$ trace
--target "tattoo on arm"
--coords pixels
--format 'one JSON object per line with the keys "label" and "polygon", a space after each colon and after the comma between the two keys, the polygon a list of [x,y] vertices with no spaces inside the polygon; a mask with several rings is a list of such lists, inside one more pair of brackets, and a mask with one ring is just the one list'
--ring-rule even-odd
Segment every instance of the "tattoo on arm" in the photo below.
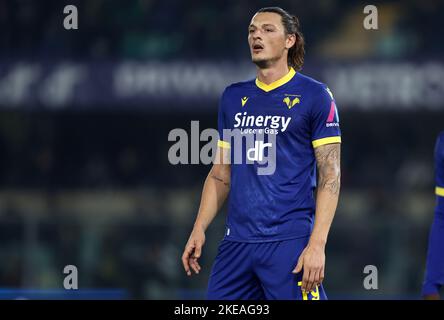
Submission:
{"label": "tattoo on arm", "polygon": [[214,175],[211,176],[211,177],[216,180],[223,183],[225,186],[229,187],[229,183],[226,181],[225,181],[221,178]]}
{"label": "tattoo on arm", "polygon": [[334,195],[339,194],[340,186],[340,144],[337,143],[333,144],[329,144],[318,147],[314,149],[319,173],[319,179],[318,186],[319,190],[323,189],[329,192]]}

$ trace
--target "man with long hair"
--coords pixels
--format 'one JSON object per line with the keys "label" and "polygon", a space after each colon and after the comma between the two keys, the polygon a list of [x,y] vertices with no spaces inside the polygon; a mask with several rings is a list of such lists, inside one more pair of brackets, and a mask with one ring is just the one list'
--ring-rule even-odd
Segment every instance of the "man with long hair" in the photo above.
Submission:
{"label": "man with long hair", "polygon": [[[304,39],[301,32],[298,18],[278,7],[262,8],[253,16],[248,28],[248,40],[252,62],[257,66],[257,77],[253,80],[233,84],[225,89],[220,102],[218,121],[220,137],[216,159],[204,184],[199,211],[182,257],[182,263],[187,274],[199,273],[201,267],[198,262],[205,240],[205,231],[229,195],[228,213],[224,238],[220,244],[217,256],[209,280],[207,298],[212,299],[297,299],[310,300],[327,299],[322,285],[325,267],[325,248],[329,231],[337,206],[340,188],[340,148],[341,138],[338,113],[333,95],[326,85],[300,73],[304,60]],[[226,131],[237,129],[247,135],[255,135],[254,149],[233,142],[233,137],[227,137]],[[274,148],[276,170],[271,174],[258,174],[261,159]],[[252,163],[232,163],[233,155],[243,151]],[[266,132],[269,136],[268,144],[258,139],[258,134]]]}

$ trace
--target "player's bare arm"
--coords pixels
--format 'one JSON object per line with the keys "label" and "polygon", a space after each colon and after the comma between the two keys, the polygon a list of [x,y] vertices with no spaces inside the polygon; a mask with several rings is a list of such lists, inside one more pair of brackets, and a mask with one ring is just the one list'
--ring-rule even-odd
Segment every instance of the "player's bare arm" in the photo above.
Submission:
{"label": "player's bare arm", "polygon": [[336,204],[337,202],[337,196],[339,195],[340,187],[340,143],[330,144],[324,145],[314,149],[316,158],[319,175],[318,188],[318,196],[320,191],[324,191],[330,194],[336,198]]}
{"label": "player's bare arm", "polygon": [[192,275],[191,268],[197,275],[201,269],[198,260],[201,255],[202,249],[205,242],[205,232],[208,227],[225,201],[230,189],[230,165],[226,158],[228,153],[219,147],[216,156],[217,160],[213,165],[205,181],[202,193],[200,206],[196,220],[193,229],[185,247],[182,257],[182,262],[185,270],[188,276]]}
{"label": "player's bare arm", "polygon": [[312,290],[323,281],[325,268],[325,247],[327,240],[328,234],[337,206],[340,188],[340,143],[321,145],[315,149],[315,154],[319,176],[318,181],[316,205],[315,222],[312,234],[308,245],[302,253],[294,272],[297,273],[303,270],[302,286],[302,290],[307,292]]}

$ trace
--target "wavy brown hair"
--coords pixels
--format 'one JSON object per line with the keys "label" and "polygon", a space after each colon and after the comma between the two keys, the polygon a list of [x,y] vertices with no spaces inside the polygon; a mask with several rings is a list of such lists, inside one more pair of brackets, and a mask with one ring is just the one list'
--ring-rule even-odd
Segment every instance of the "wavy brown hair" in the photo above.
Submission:
{"label": "wavy brown hair", "polygon": [[305,43],[304,38],[302,33],[300,30],[300,25],[299,20],[297,17],[290,14],[282,8],[278,7],[265,7],[257,11],[257,13],[266,12],[270,12],[278,14],[281,16],[282,23],[284,27],[286,35],[293,34],[297,37],[294,45],[289,49],[288,54],[287,61],[288,65],[292,67],[297,71],[301,69],[304,63],[305,47],[304,49]]}

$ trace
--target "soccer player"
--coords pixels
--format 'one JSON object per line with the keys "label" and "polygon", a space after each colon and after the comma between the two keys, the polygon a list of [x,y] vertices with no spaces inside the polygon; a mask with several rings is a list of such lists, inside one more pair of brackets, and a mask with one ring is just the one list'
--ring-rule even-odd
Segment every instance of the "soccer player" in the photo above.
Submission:
{"label": "soccer player", "polygon": [[444,253],[443,249],[444,243],[444,130],[438,137],[435,147],[435,164],[436,186],[435,190],[436,196],[436,203],[434,220],[432,224],[431,231],[429,237],[429,244],[425,277],[422,292],[424,299],[433,300],[440,299],[439,291],[441,286],[444,284]]}
{"label": "soccer player", "polygon": [[[254,15],[248,28],[248,41],[252,62],[257,66],[257,76],[255,80],[232,84],[225,89],[220,102],[218,123],[220,138],[216,158],[219,162],[214,163],[204,184],[199,211],[182,257],[183,266],[189,277],[193,270],[197,275],[201,269],[198,262],[205,240],[205,231],[228,196],[229,200],[225,235],[219,246],[208,284],[207,299],[227,300],[248,299],[289,299],[312,300],[327,299],[322,285],[325,267],[325,248],[329,231],[337,206],[340,187],[340,146],[341,140],[338,114],[334,98],[327,86],[300,73],[304,58],[304,40],[296,17],[277,7],[262,8]],[[273,174],[258,174],[260,163],[232,163],[233,155],[239,152],[231,137],[227,140],[225,132],[234,129],[252,132],[248,129],[263,130],[275,135],[274,142],[266,144],[274,148],[276,167]],[[260,148],[262,141],[256,141],[254,149],[249,149],[246,156],[254,158],[255,151],[264,154],[271,148]]]}

